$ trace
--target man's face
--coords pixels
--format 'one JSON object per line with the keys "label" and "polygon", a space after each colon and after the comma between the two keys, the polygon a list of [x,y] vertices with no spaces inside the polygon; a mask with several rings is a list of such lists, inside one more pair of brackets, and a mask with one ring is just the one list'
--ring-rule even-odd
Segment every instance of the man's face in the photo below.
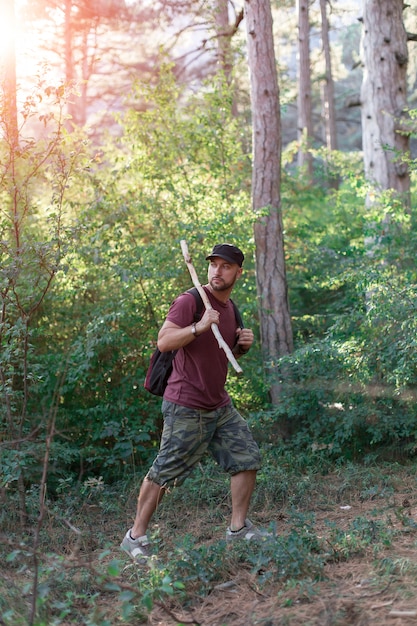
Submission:
{"label": "man's face", "polygon": [[208,272],[208,281],[213,291],[225,291],[232,288],[237,280],[242,274],[242,268],[237,264],[231,263],[219,257],[215,257],[209,261]]}

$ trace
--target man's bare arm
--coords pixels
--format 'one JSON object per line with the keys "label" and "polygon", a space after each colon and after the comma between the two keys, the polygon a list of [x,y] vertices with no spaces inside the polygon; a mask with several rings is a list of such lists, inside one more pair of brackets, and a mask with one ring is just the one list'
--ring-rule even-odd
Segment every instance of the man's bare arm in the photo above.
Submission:
{"label": "man's bare arm", "polygon": [[189,344],[198,336],[207,331],[210,330],[212,323],[219,324],[219,312],[211,308],[211,310],[206,310],[201,320],[195,323],[195,334],[192,329],[193,324],[187,326],[183,328],[169,321],[165,321],[159,332],[157,345],[161,352],[166,352],[172,350],[176,350]]}

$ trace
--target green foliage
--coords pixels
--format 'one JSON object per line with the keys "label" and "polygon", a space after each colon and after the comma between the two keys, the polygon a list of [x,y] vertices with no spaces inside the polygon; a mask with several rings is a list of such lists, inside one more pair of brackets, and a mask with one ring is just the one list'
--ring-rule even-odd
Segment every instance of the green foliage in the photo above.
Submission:
{"label": "green foliage", "polygon": [[183,581],[189,587],[192,582],[200,594],[206,594],[215,583],[220,583],[230,570],[237,566],[248,567],[252,573],[257,575],[258,584],[262,585],[272,580],[314,578],[322,576],[324,562],[320,555],[320,542],[307,517],[294,515],[289,532],[279,537],[273,535],[260,543],[248,542],[239,542],[229,545],[222,541],[210,546],[195,546],[195,540],[189,536],[184,538],[169,558],[165,565],[166,571],[170,571],[175,579]]}
{"label": "green foliage", "polygon": [[[236,298],[249,325],[257,303],[250,301],[254,290],[250,238],[251,218],[247,193],[241,190],[242,178],[245,174],[245,159],[240,149],[238,128],[230,113],[230,103],[224,86],[217,92],[207,88],[202,97],[181,108],[180,94],[169,71],[164,69],[156,86],[140,85],[136,98],[148,105],[145,110],[131,111],[123,121],[125,132],[120,150],[116,152],[113,141],[83,175],[84,205],[78,207],[78,239],[39,320],[39,339],[43,343],[47,332],[53,345],[56,331],[70,338],[65,368],[65,379],[61,387],[59,412],[62,427],[80,451],[80,465],[90,470],[116,476],[138,465],[147,464],[155,453],[160,425],[159,401],[145,392],[142,385],[149,359],[155,344],[157,332],[174,297],[190,286],[190,278],[182,258],[179,240],[186,238],[196,268],[203,263],[206,271],[205,253],[217,239],[237,241],[247,250],[249,279],[243,283]],[[241,393],[245,402],[260,406],[255,389],[261,385],[248,377],[236,382],[236,394]],[[50,370],[58,356],[50,352],[45,355]],[[43,392],[50,392],[55,380],[49,379]]]}
{"label": "green foliage", "polygon": [[[322,445],[331,454],[348,457],[363,457],[373,451],[374,455],[390,446],[392,456],[406,454],[414,453],[416,436],[414,390],[417,370],[414,355],[415,318],[414,314],[415,288],[391,265],[377,273],[371,268],[356,274],[358,294],[357,309],[352,309],[349,317],[342,315],[329,327],[323,339],[318,337],[301,346],[285,362],[291,379],[284,391],[281,405],[275,411],[275,418],[285,419],[291,422],[296,441],[303,445]],[[367,311],[362,307],[366,291]]]}
{"label": "green foliage", "polygon": [[[153,83],[136,85],[136,105],[119,121],[123,134],[93,153],[83,137],[67,136],[63,128],[62,104],[56,91],[57,117],[47,119],[56,131],[39,143],[26,139],[14,154],[15,169],[4,165],[1,192],[8,208],[2,215],[2,287],[4,314],[1,325],[1,411],[4,457],[0,480],[9,489],[27,486],[39,478],[44,460],[44,441],[51,420],[57,418],[48,474],[49,488],[56,491],[65,475],[82,478],[92,474],[111,481],[146,468],[158,446],[160,427],[160,401],[143,391],[142,384],[158,330],[173,298],[191,285],[178,243],[185,238],[202,283],[206,270],[205,253],[219,239],[238,243],[246,252],[245,270],[234,295],[247,325],[255,330],[256,345],[242,362],[244,376],[230,375],[227,389],[263,444],[274,442],[283,432],[303,451],[312,447],[325,459],[363,458],[368,461],[390,449],[392,455],[415,453],[414,389],[416,380],[415,337],[415,217],[389,192],[368,210],[365,205],[370,189],[363,179],[361,161],[356,155],[315,151],[315,158],[340,186],[330,190],[322,183],[313,186],[284,169],[282,195],[289,291],[296,350],[276,364],[279,372],[286,371],[279,407],[268,406],[269,380],[265,380],[258,315],[250,198],[250,167],[243,128],[231,112],[232,95],[224,82],[206,83],[198,94],[186,97],[167,65]],[[367,234],[377,242],[371,257],[363,244]],[[11,202],[13,187],[19,190],[15,203]],[[5,140],[1,146],[4,156],[10,148]]]}
{"label": "green foliage", "polygon": [[[283,603],[291,603],[295,588],[299,597],[311,597],[320,591],[319,583],[327,577],[331,563],[356,561],[362,555],[369,568],[372,558],[378,558],[378,568],[382,573],[399,571],[401,564],[388,556],[397,538],[405,532],[415,533],[415,523],[404,508],[395,503],[396,493],[405,493],[408,478],[413,489],[415,468],[412,464],[407,470],[393,463],[371,467],[349,464],[339,468],[329,463],[322,474],[323,465],[315,453],[308,454],[282,446],[268,453],[268,460],[259,476],[254,513],[274,521],[266,526],[273,535],[258,544],[246,541],[229,543],[224,540],[225,518],[230,509],[228,482],[217,467],[207,460],[207,466],[198,469],[187,485],[167,495],[150,534],[155,551],[148,568],[121,557],[118,547],[124,531],[119,527],[126,496],[125,481],[111,485],[101,478],[90,477],[80,484],[68,477],[60,479],[53,498],[46,494],[48,516],[35,553],[31,535],[20,533],[15,520],[3,512],[2,525],[9,542],[0,546],[0,564],[4,576],[0,584],[0,610],[6,626],[27,624],[30,611],[29,598],[37,598],[33,625],[66,623],[113,624],[123,620],[128,624],[145,623],[151,611],[163,607],[179,613],[178,606],[190,610],[210,597],[213,591],[232,588],[245,578],[262,594],[282,598]],[[351,516],[348,523],[339,517],[337,502],[372,502],[373,509],[361,510],[360,515]],[[32,488],[27,501],[30,517],[35,524],[40,490]],[[7,510],[15,510],[9,495]],[[283,492],[286,484],[286,499],[276,495]]]}
{"label": "green foliage", "polygon": [[[156,85],[138,85],[136,97],[147,108],[129,112],[122,122],[125,132],[117,147],[113,138],[100,150],[87,156],[88,144],[81,138],[67,136],[59,124],[50,147],[27,140],[20,161],[32,165],[33,181],[28,166],[19,180],[3,176],[4,194],[17,183],[26,204],[21,206],[21,240],[13,257],[12,216],[6,218],[5,227],[11,239],[4,247],[3,280],[7,315],[2,324],[2,391],[6,399],[4,422],[19,423],[24,430],[12,434],[14,439],[35,429],[38,440],[23,446],[33,461],[30,474],[16,467],[11,478],[12,460],[4,470],[4,481],[11,489],[18,475],[29,484],[39,476],[43,459],[42,442],[51,417],[56,416],[57,428],[48,475],[49,487],[54,490],[65,472],[82,477],[91,472],[115,479],[149,463],[158,444],[160,427],[160,401],[143,391],[142,384],[159,328],[173,298],[191,285],[179,245],[180,239],[185,238],[203,283],[207,266],[204,256],[216,240],[236,241],[247,253],[247,273],[235,296],[249,326],[254,326],[256,307],[252,254],[251,213],[248,193],[249,163],[243,152],[239,125],[231,114],[231,98],[225,85],[205,86],[203,92],[185,104],[169,68],[164,68]],[[231,380],[230,391],[247,405],[261,407],[262,377],[258,353],[251,358],[260,375]],[[47,150],[47,158],[35,167]],[[14,419],[24,409],[26,415]]]}
{"label": "green foliage", "polygon": [[[132,109],[119,119],[121,135],[94,151],[82,133],[65,132],[65,88],[40,85],[22,106],[23,127],[16,143],[4,98],[0,102],[0,202],[0,299],[0,494],[8,504],[1,507],[0,519],[12,544],[1,565],[15,569],[15,582],[0,589],[0,608],[5,624],[26,624],[29,612],[37,625],[66,623],[113,624],[96,600],[117,598],[117,619],[139,623],[159,603],[175,599],[186,604],[244,568],[260,586],[274,583],[304,586],[311,595],[315,582],[324,576],[326,562],[346,560],[391,546],[395,527],[375,516],[355,518],[348,529],[329,524],[325,537],[315,531],[316,521],[307,511],[312,499],[326,506],[359,491],[361,501],[394,496],[396,462],[387,471],[382,459],[404,460],[415,455],[417,443],[415,390],[417,381],[416,334],[416,211],[407,209],[393,192],[375,193],[363,177],[361,155],[315,150],[315,185],[291,172],[292,145],[283,157],[282,200],[289,290],[296,350],[273,364],[282,375],[279,406],[269,406],[258,319],[247,128],[232,112],[232,92],[218,77],[190,97],[176,82],[171,66],[162,66],[156,81],[136,85]],[[119,500],[126,504],[126,478],[141,477],[157,450],[160,430],[160,401],[143,391],[142,383],[159,328],[173,298],[191,285],[178,243],[185,238],[202,283],[206,272],[205,254],[215,242],[228,240],[245,249],[245,271],[233,295],[257,342],[243,362],[244,376],[230,375],[227,388],[261,444],[264,461],[253,502],[258,511],[289,507],[283,532],[258,546],[205,541],[191,533],[181,534],[145,574],[133,564],[125,568],[108,550],[101,553],[99,571],[78,556],[101,548],[108,539],[108,529],[87,515],[93,509],[120,518]],[[196,501],[195,517],[203,510],[215,528],[224,522],[224,508],[230,508],[228,480],[209,459],[200,465],[184,490],[172,494],[176,517]],[[44,130],[36,141],[26,127],[38,120],[37,100],[49,106],[51,112],[39,117]],[[321,482],[336,464],[344,479],[320,492]],[[414,521],[397,507],[393,513],[406,532],[416,531]],[[408,565],[388,558],[380,566],[391,574]],[[25,534],[25,525],[35,528],[33,546]],[[363,473],[354,468],[351,459],[364,462]],[[352,56],[351,41],[346,41],[344,56]],[[415,176],[416,164],[411,158],[407,163]]]}
{"label": "green foliage", "polygon": [[390,547],[395,534],[395,529],[379,519],[371,519],[359,517],[354,519],[349,528],[345,530],[338,528],[333,524],[329,524],[330,533],[326,541],[330,547],[330,558],[337,560],[345,560],[359,554],[364,554],[369,547],[371,546],[376,554],[382,547]]}
{"label": "green foliage", "polygon": [[[415,453],[416,442],[414,389],[416,384],[415,333],[416,272],[413,259],[415,248],[415,219],[391,192],[380,195],[378,202],[367,210],[364,199],[372,192],[363,179],[358,165],[336,157],[332,164],[342,177],[339,189],[330,191],[303,186],[302,182],[287,175],[284,180],[283,204],[288,260],[288,279],[296,348],[293,354],[276,362],[278,372],[286,371],[279,405],[268,411],[262,411],[258,418],[263,441],[282,435],[303,450],[319,450],[323,458],[361,458],[369,462],[377,457],[404,458]],[[365,236],[372,236],[374,244],[371,255],[365,247]]]}
{"label": "green foliage", "polygon": [[303,186],[302,182],[289,176],[285,177],[282,197],[283,207],[283,216],[286,232],[285,240],[288,257],[288,279],[291,310],[294,321],[294,337],[302,342],[308,340],[310,333],[321,336],[323,332],[335,317],[347,311],[352,306],[352,300],[356,298],[354,276],[363,255],[363,230],[365,218],[364,199],[364,184],[358,165],[346,172],[346,162],[334,157],[334,165],[338,172],[343,168],[345,176],[344,182],[337,191],[330,191],[321,187]]}
{"label": "green foliage", "polygon": [[[85,563],[71,565],[52,553],[43,558],[40,568],[36,618],[33,623],[38,626],[42,624],[58,624],[79,621],[90,624],[108,624],[120,619],[127,623],[142,623],[157,604],[173,599],[185,606],[196,602],[196,597],[206,598],[215,587],[227,587],[234,584],[229,578],[245,570],[253,576],[260,591],[278,583],[288,590],[296,585],[312,594],[318,581],[325,576],[325,564],[331,561],[348,560],[370,549],[376,551],[383,546],[389,546],[393,535],[392,529],[381,521],[360,517],[354,519],[349,528],[343,530],[332,523],[326,536],[318,536],[313,515],[293,512],[289,516],[286,532],[257,544],[250,542],[239,542],[229,545],[222,540],[208,545],[197,545],[192,537],[185,536],[162,558],[156,559],[148,569],[133,563],[126,566],[118,559],[112,558],[109,550],[102,551],[94,568]],[[0,604],[5,624],[25,624],[24,611],[17,587],[10,585],[7,590],[2,588]],[[24,572],[31,553],[19,548],[8,555],[8,564]],[[30,592],[30,583],[25,589]]]}
{"label": "green foliage", "polygon": [[[73,228],[72,215],[66,197],[71,191],[74,173],[85,161],[85,143],[75,134],[69,137],[64,128],[65,89],[47,86],[40,80],[37,86],[37,98],[29,96],[23,104],[23,122],[17,134],[10,120],[7,99],[2,91],[0,98],[2,138],[0,144],[1,163],[0,170],[0,195],[2,202],[0,221],[1,242],[0,249],[0,293],[1,303],[0,328],[0,425],[3,464],[0,473],[2,484],[8,488],[18,486],[21,496],[21,519],[25,519],[25,484],[38,477],[45,451],[41,441],[50,423],[56,398],[54,391],[46,400],[39,392],[43,382],[51,373],[45,370],[35,340],[35,329],[37,318],[72,242]],[[44,125],[43,132],[38,140],[33,139],[27,127],[38,116],[37,101],[43,101],[49,108],[48,114],[40,117]]]}

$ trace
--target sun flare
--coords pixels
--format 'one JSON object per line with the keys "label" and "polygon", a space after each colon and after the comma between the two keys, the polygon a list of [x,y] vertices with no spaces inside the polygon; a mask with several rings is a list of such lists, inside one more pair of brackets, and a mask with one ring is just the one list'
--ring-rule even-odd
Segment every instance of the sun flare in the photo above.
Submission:
{"label": "sun flare", "polygon": [[14,9],[14,4],[13,0],[0,0],[0,57],[1,61],[5,61],[14,51],[16,32],[16,23]]}

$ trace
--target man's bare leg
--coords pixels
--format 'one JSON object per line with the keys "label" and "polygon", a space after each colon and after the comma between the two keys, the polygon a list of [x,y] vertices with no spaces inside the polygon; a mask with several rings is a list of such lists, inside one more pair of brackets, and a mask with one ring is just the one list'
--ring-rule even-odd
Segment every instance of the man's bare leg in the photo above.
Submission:
{"label": "man's bare leg", "polygon": [[152,516],[162,499],[165,492],[165,488],[145,478],[141,487],[138,498],[135,521],[130,533],[133,539],[146,535],[147,529]]}
{"label": "man's bare leg", "polygon": [[231,516],[230,530],[234,531],[239,530],[244,527],[250,503],[251,497],[255,487],[257,470],[248,470],[237,473],[231,477],[232,518]]}

